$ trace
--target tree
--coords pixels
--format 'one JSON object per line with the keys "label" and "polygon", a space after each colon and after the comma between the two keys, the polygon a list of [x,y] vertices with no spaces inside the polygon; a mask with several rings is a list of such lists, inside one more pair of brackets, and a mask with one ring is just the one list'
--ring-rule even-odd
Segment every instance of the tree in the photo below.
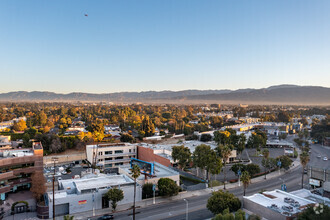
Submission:
{"label": "tree", "polygon": [[161,178],[158,180],[158,184],[159,194],[162,196],[172,196],[177,195],[180,189],[175,182],[175,181],[169,178]]}
{"label": "tree", "polygon": [[289,123],[291,121],[291,117],[288,112],[282,111],[280,111],[277,116],[277,120],[278,122],[282,122]]}
{"label": "tree", "polygon": [[246,171],[245,171],[242,173],[241,180],[243,184],[244,191],[243,196],[245,196],[245,194],[246,190],[249,185],[251,181],[251,177],[249,173]]}
{"label": "tree", "polygon": [[238,170],[240,170],[242,172],[246,171],[246,165],[238,163],[237,163],[233,165],[232,165],[230,169],[232,171],[236,174],[234,175],[238,175]]}
{"label": "tree", "polygon": [[115,212],[117,206],[117,202],[121,201],[122,199],[123,201],[124,196],[123,191],[120,189],[115,188],[111,188],[111,190],[110,188],[106,194],[106,196],[111,202],[113,212]]}
{"label": "tree", "polygon": [[230,135],[232,134],[228,131],[215,131],[214,134],[214,139],[217,144],[226,145],[224,144],[229,144],[230,140]]}
{"label": "tree", "polygon": [[263,158],[262,161],[262,166],[266,167],[265,168],[265,178],[266,180],[266,175],[269,171],[271,169],[275,167],[276,165],[276,160],[273,158],[266,158],[268,159]]}
{"label": "tree", "polygon": [[40,111],[38,115],[37,116],[37,124],[43,126],[45,126],[47,122],[47,115],[43,112],[45,111]]}
{"label": "tree", "polygon": [[62,147],[60,139],[58,136],[54,136],[52,139],[51,143],[49,148],[50,152],[55,153],[57,153],[63,150]]}
{"label": "tree", "polygon": [[[269,155],[269,150],[268,149],[264,149],[262,153],[265,161],[268,161]],[[266,180],[266,174],[267,174],[266,170],[266,166],[264,166],[265,168],[265,177],[264,177]],[[267,164],[269,163],[264,163]]]}
{"label": "tree", "polygon": [[235,216],[232,212],[231,214],[228,208],[224,210],[222,214],[218,214],[213,218],[211,219],[214,220],[245,220],[245,212],[240,209],[236,212],[235,211]]}
{"label": "tree", "polygon": [[46,184],[45,178],[42,172],[36,172],[32,174],[31,179],[32,184],[30,190],[37,201],[37,202],[41,202],[43,198],[43,196],[46,192],[47,188],[45,184]]}
{"label": "tree", "polygon": [[183,171],[186,166],[191,160],[191,153],[189,148],[182,145],[180,146],[173,146],[172,149],[172,154],[171,154],[174,161],[177,161],[181,169],[182,169]]}
{"label": "tree", "polygon": [[300,155],[300,162],[303,168],[302,173],[302,178],[301,183],[303,189],[304,174],[304,172],[305,168],[309,161],[310,160],[309,155],[307,152],[303,151]]}
{"label": "tree", "polygon": [[259,165],[251,163],[252,164],[247,164],[246,167],[246,171],[249,172],[250,176],[252,177],[257,174],[260,173],[260,169]]}
{"label": "tree", "polygon": [[212,140],[212,136],[209,134],[202,134],[201,137],[200,141],[201,140],[203,142],[208,142]]}
{"label": "tree", "polygon": [[213,192],[211,197],[208,199],[207,204],[207,208],[215,215],[216,215],[223,212],[225,209],[229,208],[229,211],[232,212],[236,211],[241,208],[241,203],[239,199],[231,193],[230,193],[227,191],[225,192],[221,190],[215,192]]}
{"label": "tree", "polygon": [[248,220],[261,220],[261,219],[258,215],[252,214],[253,215],[249,215]]}
{"label": "tree", "polygon": [[227,161],[229,158],[231,154],[231,148],[227,145],[223,145],[225,146],[218,146],[216,149],[217,152],[218,150],[218,155],[222,155],[221,156],[223,160],[224,168],[224,189],[226,189],[226,165]]}
{"label": "tree", "polygon": [[280,156],[276,158],[277,161],[281,161],[281,168],[288,169],[289,169],[292,163],[292,161],[288,156],[284,155]]}
{"label": "tree", "polygon": [[144,117],[142,121],[142,126],[141,130],[145,132],[145,136],[147,137],[151,136],[155,133],[155,129],[154,125],[149,118],[149,116],[148,115],[144,116]]}
{"label": "tree", "polygon": [[197,146],[193,154],[193,162],[194,166],[202,169],[206,169],[210,161],[209,159],[212,153],[212,151],[211,146],[202,144],[202,145]]}
{"label": "tree", "polygon": [[142,198],[144,199],[149,198],[153,196],[153,184],[151,183],[146,183],[143,185],[142,192]]}
{"label": "tree", "polygon": [[16,120],[13,125],[13,130],[16,131],[23,131],[27,129],[27,126],[25,121],[21,119],[21,121],[20,119],[17,123]]}
{"label": "tree", "polygon": [[266,146],[267,138],[267,134],[259,130],[252,132],[252,134],[249,138],[247,143],[247,147],[252,148],[256,148],[258,152],[261,146],[262,147]]}
{"label": "tree", "polygon": [[131,135],[127,133],[125,133],[121,135],[120,140],[122,142],[127,142],[131,143],[134,142],[134,137]]}
{"label": "tree", "polygon": [[239,152],[240,158],[241,161],[242,152],[244,151],[246,143],[246,138],[245,133],[244,135],[243,133],[238,136],[239,137],[238,141],[237,148],[236,147],[238,154]]}
{"label": "tree", "polygon": [[[211,173],[213,175],[220,174],[222,167],[222,163],[221,158],[218,157],[215,151],[212,150],[210,155],[209,162],[206,167],[207,173]],[[208,181],[209,179],[209,174],[208,176]]]}
{"label": "tree", "polygon": [[[314,219],[321,220],[326,220],[330,219],[330,208],[326,205],[322,204],[320,204],[319,207],[315,207],[314,209],[314,206],[310,205],[306,209],[299,213],[298,218],[298,220],[310,220]],[[322,205],[322,207],[320,206]],[[322,208],[322,212],[321,211]]]}
{"label": "tree", "polygon": [[140,175],[141,174],[140,167],[137,165],[133,165],[133,167],[131,169],[132,174],[130,175],[133,177],[134,181],[134,194],[133,209],[133,220],[135,220],[135,209],[136,193],[136,185],[137,181],[136,180]]}

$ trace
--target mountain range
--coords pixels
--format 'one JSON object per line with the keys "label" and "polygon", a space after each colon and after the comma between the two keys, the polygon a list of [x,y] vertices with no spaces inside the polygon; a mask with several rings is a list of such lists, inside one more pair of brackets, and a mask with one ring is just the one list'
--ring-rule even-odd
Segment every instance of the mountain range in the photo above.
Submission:
{"label": "mountain range", "polygon": [[44,101],[63,102],[74,102],[78,101],[83,102],[102,102],[125,103],[134,103],[138,102],[145,103],[180,103],[184,104],[211,103],[221,103],[234,104],[238,103],[251,104],[296,104],[319,105],[330,105],[330,88],[326,87],[314,86],[281,85],[260,89],[254,89],[250,88],[246,89],[230,90],[194,90],[172,91],[156,91],[134,92],[123,92],[98,94],[88,93],[75,93],[63,94],[51,92],[47,92],[35,91],[31,92],[21,91],[4,93],[0,93],[0,101],[25,102],[40,102]]}

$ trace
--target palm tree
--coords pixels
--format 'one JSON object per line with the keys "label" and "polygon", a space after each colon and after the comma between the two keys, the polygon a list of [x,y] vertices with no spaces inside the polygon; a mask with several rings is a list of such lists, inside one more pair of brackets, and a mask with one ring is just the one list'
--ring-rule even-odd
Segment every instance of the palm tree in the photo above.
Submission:
{"label": "palm tree", "polygon": [[133,209],[133,220],[135,220],[135,209],[136,193],[136,180],[140,175],[141,174],[140,167],[137,165],[133,165],[132,169],[131,167],[132,176],[134,179],[134,194]]}
{"label": "palm tree", "polygon": [[265,160],[266,166],[265,167],[265,175],[264,179],[266,179],[267,170],[266,169],[267,169],[267,165],[269,156],[269,150],[268,149],[264,149],[262,153]]}
{"label": "palm tree", "polygon": [[301,185],[302,183],[302,188],[303,188],[304,172],[305,168],[309,161],[310,160],[309,155],[307,152],[303,151],[300,155],[300,162],[303,168],[302,173],[302,180]]}
{"label": "palm tree", "polygon": [[225,182],[226,184],[226,165],[227,161],[229,158],[231,154],[231,148],[227,145],[226,145],[222,147],[221,150],[221,154],[223,159],[224,169],[224,189],[226,189]]}
{"label": "palm tree", "polygon": [[251,179],[250,174],[246,171],[245,171],[242,173],[241,180],[243,184],[244,191],[243,196],[245,196],[246,190],[249,185],[251,181]]}

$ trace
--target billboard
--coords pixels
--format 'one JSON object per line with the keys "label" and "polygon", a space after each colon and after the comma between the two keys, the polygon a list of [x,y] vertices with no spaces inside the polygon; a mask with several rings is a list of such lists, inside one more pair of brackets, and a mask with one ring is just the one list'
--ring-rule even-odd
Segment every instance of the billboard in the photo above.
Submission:
{"label": "billboard", "polygon": [[320,186],[320,181],[315,179],[311,179],[310,177],[309,181],[309,184],[312,185],[316,186]]}
{"label": "billboard", "polygon": [[131,158],[130,165],[131,163],[131,167],[132,169],[133,165],[138,165],[136,166],[140,167],[140,170],[142,174],[153,175],[154,173],[154,164],[149,162],[143,161],[135,158]]}

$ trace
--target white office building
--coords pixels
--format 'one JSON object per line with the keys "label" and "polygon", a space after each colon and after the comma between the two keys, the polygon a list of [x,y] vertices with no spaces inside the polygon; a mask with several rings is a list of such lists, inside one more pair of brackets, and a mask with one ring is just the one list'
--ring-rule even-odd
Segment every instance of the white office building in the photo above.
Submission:
{"label": "white office building", "polygon": [[104,168],[111,168],[129,164],[131,159],[132,158],[136,158],[137,152],[137,145],[128,143],[109,143],[109,144],[87,145],[86,148],[87,159],[91,164],[95,164]]}

